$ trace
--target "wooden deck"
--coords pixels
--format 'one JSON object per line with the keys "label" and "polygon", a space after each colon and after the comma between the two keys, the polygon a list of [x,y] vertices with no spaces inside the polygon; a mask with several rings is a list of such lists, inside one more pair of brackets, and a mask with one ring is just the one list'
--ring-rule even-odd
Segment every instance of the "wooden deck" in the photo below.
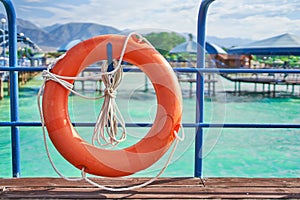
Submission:
{"label": "wooden deck", "polygon": [[[205,179],[193,178],[160,178],[149,186],[139,189],[123,192],[111,192],[100,189],[83,182],[69,182],[59,178],[20,178],[18,179],[0,179],[0,198],[3,199],[13,198],[32,199],[89,199],[112,198],[133,198],[137,199],[150,198],[157,198],[178,199],[187,198],[191,199],[200,198],[248,198],[300,198],[300,178],[212,178]],[[119,178],[117,179],[92,179],[100,184],[113,187],[121,187],[133,185],[145,182],[148,179],[142,178]]]}

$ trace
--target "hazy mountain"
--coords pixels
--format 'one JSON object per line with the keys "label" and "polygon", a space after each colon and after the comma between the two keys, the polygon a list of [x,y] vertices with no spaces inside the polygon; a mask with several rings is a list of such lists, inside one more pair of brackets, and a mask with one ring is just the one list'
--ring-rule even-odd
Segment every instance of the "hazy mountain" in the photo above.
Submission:
{"label": "hazy mountain", "polygon": [[53,25],[44,27],[43,29],[48,32],[50,32],[54,30],[63,24],[55,24]]}
{"label": "hazy mountain", "polygon": [[[22,33],[31,40],[40,46],[47,46],[51,43],[52,46],[59,45],[59,41],[57,41],[57,39],[52,37],[49,33],[29,21],[18,18],[17,17],[16,23],[17,21],[17,31],[18,33]],[[0,18],[6,18],[6,16],[4,14],[0,13]],[[7,28],[7,23],[6,26]]]}
{"label": "hazy mountain", "polygon": [[44,47],[52,47],[57,48],[66,43],[73,40],[78,39],[87,39],[94,36],[98,35],[107,34],[115,34],[121,32],[118,29],[108,26],[90,23],[76,23],[60,24],[56,24],[52,26],[41,28],[30,22],[22,19],[17,19],[17,27],[18,33],[24,33],[25,36],[28,37],[39,46]]}
{"label": "hazy mountain", "polygon": [[56,47],[60,45],[62,41],[58,38],[52,35],[43,29],[28,21],[21,19],[17,19],[17,29],[18,33],[24,33],[25,36],[30,38],[30,40],[31,40],[39,46],[45,46]]}
{"label": "hazy mountain", "polygon": [[121,32],[121,31],[115,28],[108,26],[101,25],[92,23],[67,23],[69,24],[64,24],[56,27],[56,28],[49,32],[52,35],[58,38],[61,40],[66,42],[78,39],[84,40],[92,37],[97,35],[110,34],[115,34]]}
{"label": "hazy mountain", "polygon": [[[17,27],[18,33],[24,33],[25,36],[28,37],[39,46],[43,48],[49,49],[56,49],[62,45],[68,42],[76,39],[80,39],[82,40],[90,38],[97,35],[108,34],[116,34],[124,31],[119,30],[116,28],[109,26],[91,23],[79,23],[57,24],[46,27],[40,27],[29,21],[21,19],[17,19]],[[208,36],[207,41],[218,45],[222,47],[230,48],[230,47],[248,43],[252,42],[252,40],[243,39],[237,38],[220,38],[212,36]],[[5,17],[4,15],[0,13],[0,18]]]}
{"label": "hazy mountain", "polygon": [[226,38],[220,38],[213,36],[207,36],[206,40],[209,42],[210,42],[222,47],[229,48],[235,46],[239,46],[245,44],[247,44],[252,42],[254,41],[249,39],[233,38],[232,37]]}
{"label": "hazy mountain", "polygon": [[[228,37],[230,38],[221,38],[213,36],[207,36],[206,39],[206,41],[214,44],[219,46],[223,48],[229,48],[233,46],[239,46],[245,44],[249,44],[247,43],[253,42],[253,40],[238,38]],[[187,39],[185,40],[189,40],[189,33],[182,33],[182,35]],[[197,41],[197,38],[194,34],[193,36],[193,40],[196,41]]]}
{"label": "hazy mountain", "polygon": [[[18,18],[17,21],[17,26],[21,28],[32,29],[38,29],[43,30],[41,29],[37,26],[29,21]],[[20,32],[20,30],[17,31]]]}

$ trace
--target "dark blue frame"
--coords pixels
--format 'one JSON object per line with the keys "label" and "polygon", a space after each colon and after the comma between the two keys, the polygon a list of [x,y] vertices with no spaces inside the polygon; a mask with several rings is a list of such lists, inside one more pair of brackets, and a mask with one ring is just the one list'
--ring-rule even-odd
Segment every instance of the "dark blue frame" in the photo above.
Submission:
{"label": "dark blue frame", "polygon": [[[198,44],[197,55],[197,68],[174,68],[175,71],[197,73],[196,100],[196,123],[184,123],[182,127],[192,128],[196,128],[195,149],[195,162],[194,177],[202,177],[202,155],[203,133],[203,128],[295,128],[300,129],[300,124],[241,124],[218,124],[204,123],[204,79],[202,75],[205,73],[300,73],[300,70],[294,70],[284,69],[280,70],[276,69],[260,69],[256,70],[250,69],[229,69],[209,68],[205,68],[205,52],[204,48],[206,33],[206,19],[208,7],[215,0],[203,0],[200,7],[198,18],[198,35],[197,40]],[[20,140],[19,127],[26,126],[42,126],[41,122],[23,122],[19,121],[18,72],[21,71],[41,71],[47,69],[44,67],[37,67],[33,68],[27,67],[21,67],[17,66],[17,42],[16,19],[15,11],[11,1],[9,0],[0,0],[4,5],[8,16],[9,42],[9,67],[0,67],[0,71],[9,71],[10,75],[10,107],[11,115],[10,122],[0,122],[0,127],[11,127],[12,159],[13,172],[12,173],[13,177],[21,177],[20,164]],[[127,127],[141,127],[151,126],[151,123],[126,123]],[[74,123],[75,126],[94,126],[94,123],[82,123]],[[125,68],[124,71],[136,72],[140,69],[133,69]]]}
{"label": "dark blue frame", "polygon": [[[8,20],[9,42],[9,65],[11,69],[17,67],[17,33],[16,16],[14,6],[10,0],[1,0],[6,10]],[[19,122],[19,113],[18,82],[18,72],[13,70],[9,71],[10,75],[10,104],[11,122]],[[20,143],[19,126],[11,125],[12,160],[13,172],[13,177],[20,177]]]}

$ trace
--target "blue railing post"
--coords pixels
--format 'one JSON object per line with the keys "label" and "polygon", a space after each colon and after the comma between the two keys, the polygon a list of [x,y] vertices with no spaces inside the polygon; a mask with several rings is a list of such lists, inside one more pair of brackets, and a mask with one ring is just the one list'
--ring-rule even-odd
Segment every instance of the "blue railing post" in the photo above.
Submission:
{"label": "blue railing post", "polygon": [[[198,42],[197,49],[197,68],[205,68],[205,48],[206,20],[207,12],[209,5],[215,0],[203,0],[200,7],[198,17],[198,21],[197,44]],[[204,123],[204,77],[202,73],[198,72],[197,74],[196,93],[197,100],[196,105],[196,123],[200,124]],[[196,129],[195,148],[195,161],[194,176],[197,177],[201,177],[202,175],[202,161],[203,131],[203,127],[198,126]]]}
{"label": "blue railing post", "polygon": [[113,50],[112,43],[108,43],[106,47],[107,49],[107,55],[108,67],[107,71],[109,72],[114,70],[113,59],[113,52],[112,54]]}
{"label": "blue railing post", "polygon": [[[1,0],[2,4],[3,3],[7,13],[8,22],[9,44],[9,67],[17,67],[17,33],[16,16],[14,7],[11,0]],[[18,107],[19,109],[18,84],[18,71],[10,71],[10,104],[11,122],[19,122],[19,114]],[[11,126],[11,137],[12,155],[12,159],[13,177],[20,177],[20,142],[19,127],[15,126]]]}

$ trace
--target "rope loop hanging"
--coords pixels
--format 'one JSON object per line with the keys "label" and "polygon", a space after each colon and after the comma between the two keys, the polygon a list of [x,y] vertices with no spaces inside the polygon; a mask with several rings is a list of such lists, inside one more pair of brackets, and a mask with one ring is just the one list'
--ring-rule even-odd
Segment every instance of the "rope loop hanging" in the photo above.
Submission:
{"label": "rope loop hanging", "polygon": [[[106,61],[102,66],[101,70],[102,74],[102,80],[105,86],[104,95],[104,102],[101,109],[100,113],[96,121],[96,124],[94,129],[94,133],[92,138],[92,142],[93,146],[96,143],[101,146],[105,146],[110,145],[115,146],[121,142],[126,140],[126,131],[125,122],[117,105],[115,100],[117,93],[117,89],[121,82],[123,75],[123,71],[122,67],[116,70],[114,74],[106,74],[108,68],[108,64]],[[117,138],[118,131],[118,127],[119,123],[121,127],[121,137]]]}
{"label": "rope loop hanging", "polygon": [[[39,93],[39,102],[40,113],[44,134],[46,128],[52,142],[61,155],[72,164],[83,172],[80,180],[84,179],[89,182],[86,177],[85,173],[108,177],[115,177],[126,176],[137,172],[147,168],[157,161],[166,153],[173,143],[180,140],[178,133],[181,126],[182,108],[182,99],[180,87],[177,79],[171,67],[168,63],[142,36],[132,33],[127,36],[113,35],[106,35],[95,37],[78,44],[68,51],[66,55],[61,60],[60,58],[51,70],[46,70],[43,74],[45,81]],[[122,149],[113,150],[97,147],[96,145],[104,146],[111,145],[116,145],[126,139],[126,133],[125,122],[116,103],[117,90],[121,82],[123,75],[123,70],[120,63],[124,60],[140,68],[148,76],[152,83],[156,93],[157,99],[157,111],[155,119],[152,126],[147,134],[141,140],[129,147]],[[72,86],[75,80],[83,80],[88,77],[77,77],[79,73],[92,63],[105,59],[105,47],[108,42],[114,46],[113,59],[119,62],[112,71],[107,72],[108,65],[106,61],[102,67],[100,75],[106,88],[103,96],[89,99],[95,99],[104,98],[102,107],[96,122],[92,139],[92,145],[81,138],[72,124],[69,116],[67,99],[70,92],[77,94],[74,90]],[[44,88],[42,105],[40,104],[40,97]],[[170,156],[171,158],[177,144],[176,142]],[[51,158],[47,149],[47,155],[51,161]],[[118,131],[122,132],[118,135]]]}

